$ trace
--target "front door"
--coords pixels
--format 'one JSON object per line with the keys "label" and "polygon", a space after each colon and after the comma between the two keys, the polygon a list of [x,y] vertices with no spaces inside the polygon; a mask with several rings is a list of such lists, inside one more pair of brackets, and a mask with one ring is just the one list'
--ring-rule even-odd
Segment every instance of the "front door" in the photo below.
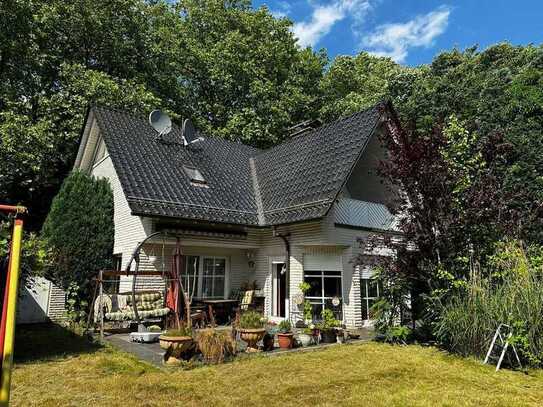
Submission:
{"label": "front door", "polygon": [[286,268],[284,263],[273,263],[274,281],[274,316],[283,318],[286,317],[287,284],[287,277]]}

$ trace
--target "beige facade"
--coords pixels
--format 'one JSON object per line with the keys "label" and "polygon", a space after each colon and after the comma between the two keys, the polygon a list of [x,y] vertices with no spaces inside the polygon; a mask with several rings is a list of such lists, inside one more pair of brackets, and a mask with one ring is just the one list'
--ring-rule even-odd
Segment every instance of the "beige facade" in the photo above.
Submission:
{"label": "beige facade", "polygon": [[[367,236],[369,232],[363,228],[340,226],[335,221],[335,204],[324,219],[301,223],[263,228],[245,227],[245,236],[181,235],[182,253],[188,256],[199,256],[201,265],[204,258],[213,257],[224,259],[226,265],[225,298],[245,282],[256,281],[265,295],[265,314],[273,319],[277,309],[274,305],[276,286],[274,282],[274,264],[284,261],[286,254],[285,243],[278,237],[274,237],[274,233],[287,235],[290,246],[288,290],[286,317],[301,318],[301,313],[294,304],[294,297],[300,293],[299,285],[303,280],[308,268],[321,270],[310,270],[316,272],[331,270],[340,272],[341,298],[343,321],[348,327],[358,327],[364,324],[361,307],[360,272],[353,259],[360,251],[358,239]],[[85,148],[80,151],[77,168],[87,171],[97,177],[107,178],[110,182],[114,197],[114,219],[115,227],[114,254],[122,256],[121,267],[125,268],[135,247],[155,230],[159,220],[132,215],[115,169],[95,123],[90,119],[87,124],[90,128],[85,131],[87,140],[83,140]],[[372,189],[375,202],[383,202],[382,186],[369,176],[367,165],[358,165],[354,170],[340,197],[370,200]],[[157,254],[172,254],[175,241],[170,239],[144,247],[141,263],[143,268],[169,268],[169,264],[152,264],[145,256],[155,258]],[[138,287],[144,289],[164,287],[161,278],[148,278],[138,281]],[[132,277],[122,277],[119,291],[131,290]],[[367,160],[373,166],[378,153],[374,145],[370,144]]]}

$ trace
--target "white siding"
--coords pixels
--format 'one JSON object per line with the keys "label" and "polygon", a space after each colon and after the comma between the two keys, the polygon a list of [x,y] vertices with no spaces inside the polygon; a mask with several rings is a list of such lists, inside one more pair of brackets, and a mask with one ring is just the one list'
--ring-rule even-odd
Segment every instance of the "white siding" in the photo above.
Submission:
{"label": "white siding", "polygon": [[130,209],[119,180],[110,157],[106,150],[105,158],[92,168],[91,174],[97,177],[107,178],[110,182],[113,191],[114,205],[114,224],[115,228],[114,243],[114,254],[122,254],[122,268],[124,269],[136,245],[144,239],[151,231],[152,226],[150,219],[131,215]]}

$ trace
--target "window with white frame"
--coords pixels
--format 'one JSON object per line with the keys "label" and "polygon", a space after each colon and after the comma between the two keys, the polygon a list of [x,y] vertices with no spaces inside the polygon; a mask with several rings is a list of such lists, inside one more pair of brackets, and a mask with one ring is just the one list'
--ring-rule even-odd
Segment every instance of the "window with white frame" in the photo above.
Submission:
{"label": "window with white frame", "polygon": [[183,256],[184,260],[184,264],[183,271],[181,276],[184,287],[189,293],[194,293],[193,298],[202,299],[206,298],[211,299],[221,299],[225,297],[226,268],[227,262],[225,257],[201,256],[196,256],[191,255],[187,256]]}
{"label": "window with white frame", "polygon": [[189,295],[195,297],[200,297],[198,292],[199,276],[199,272],[200,256],[183,256],[184,262],[183,273],[182,271],[181,277],[184,288]]}
{"label": "window with white frame", "polygon": [[222,257],[203,257],[202,277],[201,288],[201,298],[224,298],[225,294],[226,264],[226,259]]}
{"label": "window with white frame", "polygon": [[[310,289],[306,292],[305,297],[312,305],[314,320],[320,320],[323,308],[331,309],[334,313],[337,319],[342,320],[342,280],[341,271],[326,271],[304,270],[304,281],[310,285]],[[335,306],[331,303],[334,297],[341,299],[339,305]]]}
{"label": "window with white frame", "polygon": [[369,320],[373,319],[371,308],[379,298],[381,291],[380,285],[376,279],[370,278],[361,278],[361,283],[360,288],[361,292],[362,314],[363,320]]}

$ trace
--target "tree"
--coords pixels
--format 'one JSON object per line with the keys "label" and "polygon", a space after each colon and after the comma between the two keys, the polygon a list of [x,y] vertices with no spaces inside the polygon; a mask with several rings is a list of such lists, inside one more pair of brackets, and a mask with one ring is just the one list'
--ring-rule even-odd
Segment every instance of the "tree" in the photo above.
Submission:
{"label": "tree", "polygon": [[334,60],[321,81],[321,89],[323,101],[320,111],[321,117],[327,121],[371,107],[380,101],[390,97],[390,83],[396,76],[409,69],[400,66],[388,58],[377,57],[362,52],[356,56],[338,56]]}
{"label": "tree", "polygon": [[169,112],[175,120],[190,117],[205,134],[241,141],[260,147],[267,147],[281,140],[287,127],[304,119],[317,117],[320,104],[319,82],[327,59],[323,53],[317,54],[310,49],[300,49],[290,30],[292,23],[286,19],[275,19],[266,8],[252,9],[250,1],[184,0],[180,2],[132,0],[8,0],[0,5],[0,57],[0,162],[5,163],[0,172],[0,198],[7,203],[20,203],[29,207],[28,228],[39,231],[53,197],[73,164],[86,109],[91,104],[121,108],[143,115],[158,107]]}
{"label": "tree", "polygon": [[44,223],[41,236],[48,254],[48,260],[43,274],[71,294],[77,294],[70,297],[76,302],[70,306],[78,312],[85,311],[88,305],[92,277],[96,277],[98,270],[111,267],[114,234],[113,213],[113,195],[108,181],[104,179],[96,179],[82,172],[74,172],[64,181],[58,194],[54,199],[49,213]]}

